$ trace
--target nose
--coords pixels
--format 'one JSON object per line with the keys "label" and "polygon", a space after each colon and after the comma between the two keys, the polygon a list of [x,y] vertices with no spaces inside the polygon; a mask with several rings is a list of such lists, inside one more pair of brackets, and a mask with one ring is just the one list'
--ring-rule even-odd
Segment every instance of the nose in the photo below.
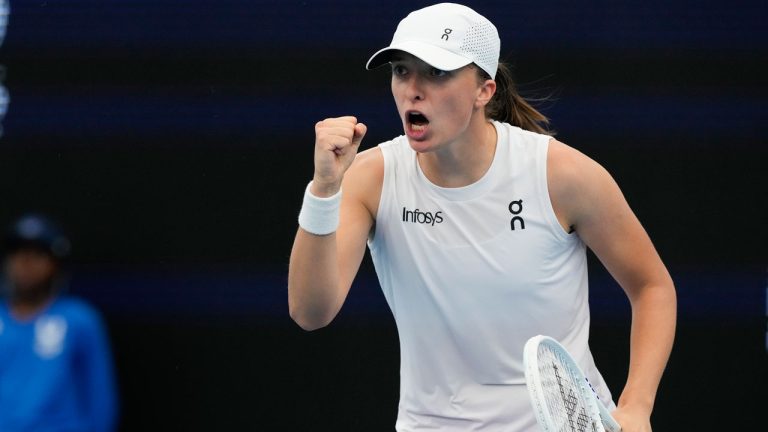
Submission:
{"label": "nose", "polygon": [[409,100],[414,101],[423,100],[424,96],[423,81],[419,75],[415,73],[408,77],[406,84],[406,96]]}

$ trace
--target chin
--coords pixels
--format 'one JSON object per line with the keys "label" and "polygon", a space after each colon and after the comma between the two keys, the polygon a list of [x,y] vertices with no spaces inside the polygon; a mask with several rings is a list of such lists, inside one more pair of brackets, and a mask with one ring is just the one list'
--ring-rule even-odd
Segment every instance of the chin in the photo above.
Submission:
{"label": "chin", "polygon": [[410,146],[415,152],[420,153],[427,153],[435,150],[431,140],[415,140],[409,137],[407,137]]}

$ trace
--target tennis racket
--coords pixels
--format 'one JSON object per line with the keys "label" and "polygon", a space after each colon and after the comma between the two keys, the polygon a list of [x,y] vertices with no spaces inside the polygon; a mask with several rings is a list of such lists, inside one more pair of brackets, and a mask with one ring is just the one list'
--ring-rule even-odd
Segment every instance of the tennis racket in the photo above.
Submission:
{"label": "tennis racket", "polygon": [[551,337],[539,335],[529,339],[524,346],[524,364],[526,383],[537,420],[545,432],[621,432],[620,426],[600,401],[591,385],[577,364],[564,347]]}

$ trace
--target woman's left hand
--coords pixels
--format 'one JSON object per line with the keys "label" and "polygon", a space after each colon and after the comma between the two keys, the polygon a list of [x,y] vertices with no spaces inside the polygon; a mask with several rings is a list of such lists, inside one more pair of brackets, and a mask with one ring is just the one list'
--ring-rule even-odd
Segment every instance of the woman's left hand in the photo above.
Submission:
{"label": "woman's left hand", "polygon": [[614,418],[621,426],[622,432],[652,432],[649,415],[642,410],[634,410],[629,407],[624,407],[622,408],[618,408],[611,413]]}

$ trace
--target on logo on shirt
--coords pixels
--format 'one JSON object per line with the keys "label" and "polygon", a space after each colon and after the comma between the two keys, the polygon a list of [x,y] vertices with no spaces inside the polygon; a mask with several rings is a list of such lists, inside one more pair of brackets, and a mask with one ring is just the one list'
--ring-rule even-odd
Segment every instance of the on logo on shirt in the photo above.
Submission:
{"label": "on logo on shirt", "polygon": [[519,224],[519,229],[525,229],[525,223],[524,219],[520,215],[523,210],[523,199],[518,199],[520,200],[511,201],[508,207],[510,212],[513,216],[510,223],[511,229],[512,231],[516,230],[516,223]]}

